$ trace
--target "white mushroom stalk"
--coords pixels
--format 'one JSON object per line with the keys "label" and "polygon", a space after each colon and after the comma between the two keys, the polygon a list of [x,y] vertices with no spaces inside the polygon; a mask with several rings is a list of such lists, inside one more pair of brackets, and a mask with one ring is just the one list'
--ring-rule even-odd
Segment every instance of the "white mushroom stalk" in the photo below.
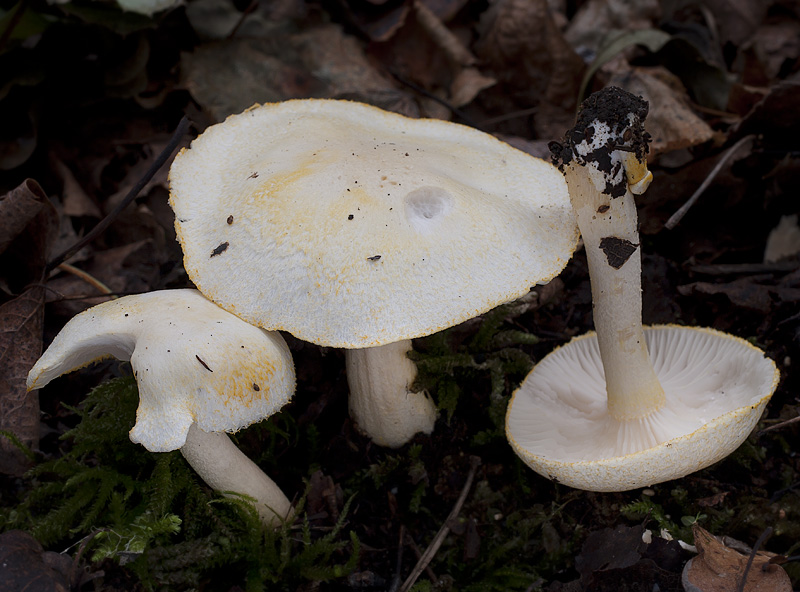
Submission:
{"label": "white mushroom stalk", "polygon": [[634,194],[644,193],[652,178],[645,163],[648,137],[643,126],[648,107],[644,100],[613,87],[592,95],[583,105],[574,129],[567,133],[565,145],[550,145],[564,174],[587,253],[592,290],[595,332],[582,336],[549,354],[536,366],[513,396],[506,415],[506,432],[513,449],[532,469],[554,480],[578,488],[599,491],[621,491],[678,478],[716,462],[737,448],[752,430],[780,380],[775,363],[745,340],[708,329],[672,326],[642,328],[641,261]]}
{"label": "white mushroom stalk", "polygon": [[27,383],[29,390],[41,388],[55,378],[106,357],[130,360],[139,389],[140,400],[135,424],[129,438],[152,452],[164,452],[179,449],[196,472],[215,490],[245,495],[253,498],[258,514],[266,524],[275,525],[291,516],[291,503],[276,484],[239,450],[224,432],[233,432],[272,415],[291,399],[295,384],[294,368],[289,349],[279,334],[254,327],[225,311],[192,289],[163,291],[124,297],[95,306],[77,315],[67,323],[29,373]]}
{"label": "white mushroom stalk", "polygon": [[580,119],[570,135],[570,142],[561,155],[562,166],[585,247],[591,281],[594,322],[606,379],[609,414],[620,421],[643,419],[665,406],[665,393],[651,365],[642,326],[641,261],[634,192],[641,195],[653,179],[646,166],[647,139],[643,124],[649,107],[642,99],[628,95],[628,101],[621,101],[616,96],[593,109],[585,109],[582,114],[591,114],[592,120]]}
{"label": "white mushroom stalk", "polygon": [[437,415],[436,407],[426,392],[412,392],[411,387],[417,375],[416,365],[407,357],[412,348],[411,340],[405,340],[378,347],[346,350],[346,364],[348,383],[350,388],[349,405],[350,413],[358,428],[368,435],[378,445],[394,448],[404,445],[417,433],[430,434],[433,430]]}

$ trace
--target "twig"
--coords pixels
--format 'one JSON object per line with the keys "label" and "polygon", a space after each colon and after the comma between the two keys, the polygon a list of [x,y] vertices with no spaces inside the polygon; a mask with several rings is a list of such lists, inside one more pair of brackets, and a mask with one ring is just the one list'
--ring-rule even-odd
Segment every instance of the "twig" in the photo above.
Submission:
{"label": "twig", "polygon": [[[87,272],[67,263],[62,263],[58,265],[58,269],[74,275],[99,291],[102,295],[112,295],[113,291],[104,283]],[[111,296],[114,300],[118,296]]]}
{"label": "twig", "polygon": [[397,554],[395,574],[388,588],[387,592],[396,592],[400,586],[403,552],[405,545],[404,541],[405,537],[405,529],[404,525],[401,525],[398,540],[398,550]]}
{"label": "twig", "polygon": [[428,6],[419,0],[415,0],[413,4],[417,21],[438,47],[444,52],[448,59],[460,66],[465,67],[474,65],[477,61],[474,55],[464,46],[456,35],[449,30]]}
{"label": "twig", "polygon": [[165,163],[180,143],[188,130],[190,123],[188,117],[184,116],[179,123],[168,144],[155,160],[143,176],[116,207],[81,239],[59,255],[46,264],[46,271],[51,271],[92,241],[108,227],[131,202],[137,197],[139,193]]}
{"label": "twig", "polygon": [[760,436],[765,433],[776,429],[780,429],[787,426],[795,423],[800,422],[800,416],[798,416],[781,422],[765,428],[759,431],[757,435]]}
{"label": "twig", "polygon": [[767,527],[758,538],[752,549],[740,581],[737,588],[737,592],[744,592],[746,581],[753,562],[757,552],[766,539],[771,535],[773,531],[772,527]]}
{"label": "twig", "polygon": [[755,138],[755,135],[749,135],[742,138],[738,141],[726,151],[700,186],[688,200],[665,223],[665,227],[670,230],[674,228],[681,220],[705,190],[709,186],[720,171],[731,159],[741,146]]}
{"label": "twig", "polygon": [[85,551],[88,545],[98,534],[111,531],[109,528],[100,528],[92,532],[80,541],[78,550],[73,560],[68,576],[68,581],[73,589],[79,589],[82,578],[80,562]]}
{"label": "twig", "polygon": [[425,568],[433,558],[443,542],[450,530],[449,525],[452,521],[456,519],[466,499],[471,487],[477,468],[480,464],[480,458],[473,455],[470,459],[470,469],[465,483],[460,495],[447,518],[425,552],[404,583],[398,592],[408,592]]}
{"label": "twig", "polygon": [[688,271],[705,275],[712,275],[716,276],[727,275],[737,275],[790,272],[796,270],[800,265],[800,260],[795,257],[794,259],[763,263],[713,264],[701,264],[690,266]]}
{"label": "twig", "polygon": [[[405,538],[408,545],[410,546],[418,561],[422,558],[423,554],[416,543],[412,536],[408,533],[406,533]],[[425,572],[429,579],[433,582],[438,582],[439,578],[429,565],[425,565]]]}
{"label": "twig", "polygon": [[6,45],[11,37],[15,28],[17,27],[28,7],[29,0],[21,0],[17,5],[13,13],[7,23],[6,27],[0,35],[0,52],[5,49]]}
{"label": "twig", "polygon": [[244,10],[241,15],[234,27],[228,35],[227,39],[229,40],[233,39],[238,32],[240,28],[243,24],[246,18],[251,14],[258,8],[259,4],[259,0],[252,0]]}
{"label": "twig", "polygon": [[535,114],[539,111],[539,106],[519,110],[497,116],[484,119],[480,122],[480,126],[489,126],[493,125],[517,118],[526,117]]}
{"label": "twig", "polygon": [[416,92],[446,107],[466,124],[480,130],[482,129],[480,125],[462,110],[444,100],[417,84],[398,73],[393,70],[389,69],[389,73],[402,84],[407,86]]}

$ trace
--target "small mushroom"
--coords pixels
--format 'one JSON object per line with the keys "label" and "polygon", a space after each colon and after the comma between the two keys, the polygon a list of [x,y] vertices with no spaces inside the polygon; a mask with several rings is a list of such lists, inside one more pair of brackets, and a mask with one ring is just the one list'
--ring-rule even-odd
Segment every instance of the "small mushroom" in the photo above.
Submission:
{"label": "small mushroom", "polygon": [[587,253],[592,290],[595,333],[580,337],[551,353],[537,365],[514,394],[507,411],[506,432],[513,449],[534,471],[572,487],[597,491],[622,491],[678,478],[716,462],[735,450],[753,429],[780,378],[774,362],[745,340],[710,329],[670,326],[642,328],[641,263],[634,193],[643,193],[652,177],[646,166],[647,137],[643,126],[648,107],[644,100],[612,86],[586,99],[574,129],[567,133],[565,144],[552,146],[565,176]]}
{"label": "small mushroom", "polygon": [[[241,318],[264,329],[288,331],[298,338],[324,346],[347,348],[352,416],[375,441],[393,447],[402,445],[418,431],[430,433],[436,417],[434,403],[424,395],[408,392],[415,373],[407,357],[408,340],[437,332],[526,294],[532,285],[549,281],[565,266],[577,244],[577,230],[563,177],[550,164],[519,151],[489,135],[461,125],[438,120],[415,120],[355,102],[311,99],[256,106],[208,129],[176,157],[170,171],[170,198],[187,273],[204,295]],[[220,244],[228,244],[224,252],[210,256]],[[406,342],[382,352],[382,345]],[[230,214],[236,218],[233,225],[224,223]]]}
{"label": "small mushroom", "polygon": [[260,517],[266,524],[274,524],[291,516],[291,504],[278,486],[241,452],[224,432],[233,432],[272,415],[291,399],[295,384],[294,368],[289,350],[281,336],[252,326],[217,306],[193,289],[161,291],[124,297],[95,306],[77,315],[69,321],[29,372],[27,383],[29,390],[41,388],[57,377],[105,357],[130,360],[139,389],[140,401],[130,439],[152,452],[179,450],[198,474],[215,490],[236,492],[253,498]]}

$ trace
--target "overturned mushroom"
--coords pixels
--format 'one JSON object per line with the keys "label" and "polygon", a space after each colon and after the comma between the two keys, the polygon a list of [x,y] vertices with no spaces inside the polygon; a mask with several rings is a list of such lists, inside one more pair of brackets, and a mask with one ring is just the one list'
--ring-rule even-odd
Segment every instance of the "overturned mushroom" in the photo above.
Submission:
{"label": "overturned mushroom", "polygon": [[435,333],[519,297],[558,274],[570,258],[578,238],[564,179],[551,164],[527,155],[480,131],[440,120],[414,120],[359,103],[330,100],[297,100],[254,107],[209,128],[176,157],[170,171],[170,197],[187,272],[197,287],[214,302],[260,328],[288,331],[298,338],[325,346],[347,348],[351,411],[358,424],[379,444],[395,447],[405,443],[418,431],[431,432],[436,416],[434,405],[424,394],[411,392],[415,370],[405,355],[411,339]]}
{"label": "overturned mushroom", "polygon": [[291,516],[291,504],[279,487],[236,447],[224,432],[233,432],[272,415],[289,401],[294,391],[295,378],[291,355],[281,336],[252,326],[220,308],[196,291],[187,289],[162,291],[125,297],[95,306],[77,315],[67,323],[28,374],[28,390],[42,388],[56,377],[108,356],[130,361],[139,388],[140,402],[130,439],[152,452],[164,452],[179,449],[196,472],[215,490],[233,492],[254,498],[257,511],[265,523],[274,524]]}
{"label": "overturned mushroom", "polygon": [[573,487],[598,491],[620,491],[678,478],[718,461],[736,449],[753,429],[780,378],[774,362],[743,339],[708,329],[672,326],[643,329],[641,315],[641,264],[634,193],[643,193],[652,177],[646,166],[647,136],[642,125],[648,109],[646,101],[613,87],[592,95],[583,105],[575,128],[567,133],[564,146],[553,145],[554,154],[564,172],[586,249],[592,286],[595,333],[577,338],[544,358],[533,370],[514,395],[507,412],[506,433],[515,452],[538,473]]}

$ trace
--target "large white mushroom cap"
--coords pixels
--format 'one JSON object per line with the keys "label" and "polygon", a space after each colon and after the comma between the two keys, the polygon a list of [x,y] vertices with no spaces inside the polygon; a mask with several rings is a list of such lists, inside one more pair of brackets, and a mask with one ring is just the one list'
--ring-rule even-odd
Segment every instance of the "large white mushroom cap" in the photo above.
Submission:
{"label": "large white mushroom cap", "polygon": [[42,387],[58,376],[109,356],[130,361],[139,387],[140,402],[135,425],[129,434],[131,440],[154,452],[172,451],[182,447],[193,422],[204,432],[232,432],[272,415],[292,398],[295,382],[294,368],[289,349],[280,335],[251,326],[203,297],[198,291],[186,289],[162,291],[120,298],[90,308],[70,320],[30,371],[27,382],[29,390]]}
{"label": "large white mushroom cap", "polygon": [[576,488],[595,491],[622,491],[679,478],[717,462],[735,450],[751,432],[778,383],[779,375],[776,365],[757,348],[740,338],[709,329],[673,326],[645,327],[645,336],[653,367],[666,395],[666,402],[661,409],[640,419],[617,420],[608,413],[604,370],[595,333],[577,338],[545,357],[533,370],[514,394],[507,411],[506,432],[512,447],[528,466],[546,477]]}
{"label": "large white mushroom cap", "polygon": [[434,333],[525,294],[533,284],[549,281],[566,265],[577,243],[577,229],[563,176],[552,166],[475,129],[439,120],[415,120],[355,102],[327,100],[297,100],[254,107],[209,128],[176,157],[170,172],[170,203],[176,213],[176,230],[184,252],[184,265],[191,279],[206,296],[243,319],[264,328],[286,330],[301,339],[329,346],[352,348],[372,347]]}

